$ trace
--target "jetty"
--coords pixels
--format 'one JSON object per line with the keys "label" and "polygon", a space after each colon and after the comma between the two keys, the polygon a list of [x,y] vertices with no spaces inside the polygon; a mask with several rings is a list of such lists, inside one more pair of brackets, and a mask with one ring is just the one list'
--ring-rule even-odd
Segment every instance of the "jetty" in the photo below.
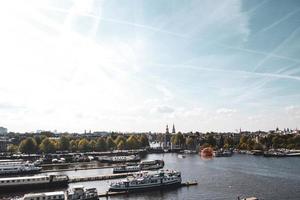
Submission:
{"label": "jetty", "polygon": [[[126,195],[130,195],[128,194],[133,193],[135,192],[124,191],[116,192],[112,192],[106,191],[108,192],[98,194],[98,197],[101,198],[105,197],[107,198],[111,196]],[[178,187],[186,187],[198,185],[198,182],[194,181],[188,181],[190,182],[186,182],[180,183],[182,184]]]}

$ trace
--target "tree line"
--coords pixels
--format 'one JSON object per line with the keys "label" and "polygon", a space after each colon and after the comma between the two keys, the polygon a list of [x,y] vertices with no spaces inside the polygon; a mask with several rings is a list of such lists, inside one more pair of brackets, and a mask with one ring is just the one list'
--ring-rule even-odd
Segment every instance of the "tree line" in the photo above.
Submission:
{"label": "tree line", "polygon": [[242,135],[238,141],[234,141],[234,140],[231,136],[216,135],[208,133],[204,137],[200,139],[196,136],[187,135],[180,133],[175,134],[171,136],[171,143],[181,148],[193,150],[197,150],[200,148],[211,147],[215,149],[219,149],[222,148],[226,149],[235,148],[243,150],[267,150],[272,148],[277,149],[277,148],[294,149],[300,149],[300,135],[290,134],[285,135],[277,134],[269,134],[265,136],[260,136],[254,137],[250,135]]}
{"label": "tree line", "polygon": [[54,153],[59,151],[78,152],[90,152],[94,151],[99,152],[105,151],[120,150],[127,150],[145,148],[149,146],[149,142],[147,137],[145,134],[135,135],[123,135],[104,137],[99,137],[95,139],[84,138],[70,138],[69,136],[63,135],[58,138],[51,138],[44,135],[40,136],[30,137],[21,140],[19,144],[11,145],[8,148],[9,151],[14,153],[19,152],[28,154],[39,153]]}

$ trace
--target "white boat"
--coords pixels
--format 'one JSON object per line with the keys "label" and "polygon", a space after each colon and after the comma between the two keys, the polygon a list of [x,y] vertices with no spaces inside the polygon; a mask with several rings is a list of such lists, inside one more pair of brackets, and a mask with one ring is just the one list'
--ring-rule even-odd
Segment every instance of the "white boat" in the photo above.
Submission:
{"label": "white boat", "polygon": [[133,172],[137,172],[141,170],[140,166],[138,165],[134,165],[132,166],[122,166],[114,167],[113,169],[113,173],[124,173]]}
{"label": "white boat", "polygon": [[133,177],[128,177],[124,180],[114,183],[110,184],[109,191],[132,191],[132,192],[140,190],[158,189],[166,187],[172,187],[181,185],[181,173],[176,171],[170,170],[161,170],[161,171],[154,173],[143,172],[135,174]]}
{"label": "white boat", "polygon": [[130,155],[128,156],[115,156],[111,157],[105,156],[98,157],[98,160],[102,162],[116,163],[127,162],[134,162],[139,161],[141,160],[139,155]]}
{"label": "white boat", "polygon": [[98,194],[96,189],[95,188],[91,188],[87,189],[82,186],[74,186],[74,187],[69,190],[71,191],[61,191],[49,192],[37,193],[33,193],[25,194],[23,198],[23,200],[97,200],[98,198]]}
{"label": "white boat", "polygon": [[67,199],[70,200],[97,200],[98,198],[98,194],[96,188],[89,188],[87,189],[82,186],[74,186],[71,190],[67,192]]}
{"label": "white boat", "polygon": [[64,175],[42,175],[40,176],[32,176],[18,177],[0,178],[0,192],[19,191],[23,190],[42,189],[54,188],[67,187],[69,179],[68,176]]}
{"label": "white boat", "polygon": [[182,154],[178,154],[178,158],[185,158],[186,156]]}
{"label": "white boat", "polygon": [[42,168],[40,167],[35,166],[33,163],[18,161],[14,162],[0,162],[0,175],[7,175],[24,174],[29,174],[36,173],[40,172]]}
{"label": "white boat", "polygon": [[137,165],[138,164],[130,165],[129,164],[122,166],[114,167],[113,169],[113,173],[122,173],[137,172],[143,170],[156,170],[160,169],[164,167],[164,161],[162,160],[144,160],[146,161],[142,161]]}
{"label": "white boat", "polygon": [[64,192],[62,191],[58,191],[56,192],[52,192],[36,193],[31,193],[24,195],[23,200],[66,200],[66,197]]}

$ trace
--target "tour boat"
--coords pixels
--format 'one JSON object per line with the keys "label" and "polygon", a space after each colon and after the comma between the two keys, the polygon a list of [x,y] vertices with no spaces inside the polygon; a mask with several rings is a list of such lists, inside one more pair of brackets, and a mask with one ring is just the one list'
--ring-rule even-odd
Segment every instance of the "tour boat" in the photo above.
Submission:
{"label": "tour boat", "polygon": [[132,192],[140,190],[147,190],[152,189],[167,188],[171,187],[180,186],[182,181],[181,177],[181,173],[176,171],[170,170],[161,170],[160,172],[154,173],[143,172],[135,174],[133,177],[128,177],[124,180],[114,183],[110,184],[109,191],[130,191]]}
{"label": "tour boat", "polygon": [[136,172],[140,171],[140,166],[138,165],[129,166],[123,165],[125,166],[121,166],[115,167],[113,169],[113,173],[125,173],[132,172]]}
{"label": "tour boat", "polygon": [[42,189],[55,188],[66,187],[68,184],[69,179],[68,176],[64,175],[43,175],[39,176],[34,176],[18,177],[0,178],[0,192],[16,191],[32,189]]}
{"label": "tour boat", "polygon": [[16,162],[0,162],[0,175],[8,175],[25,174],[31,174],[40,172],[42,168],[36,166],[32,163],[18,161]]}
{"label": "tour boat", "polygon": [[23,200],[97,200],[98,198],[98,194],[96,189],[95,188],[91,188],[87,189],[82,186],[75,186],[69,191],[65,191],[67,192],[61,191],[51,192],[35,193],[31,193],[24,195]]}
{"label": "tour boat", "polygon": [[164,167],[164,161],[162,160],[147,160],[145,161],[141,161],[140,164],[136,165],[138,164],[131,165],[129,164],[122,166],[114,167],[113,169],[113,173],[122,173],[137,172],[141,170],[156,170],[160,169]]}

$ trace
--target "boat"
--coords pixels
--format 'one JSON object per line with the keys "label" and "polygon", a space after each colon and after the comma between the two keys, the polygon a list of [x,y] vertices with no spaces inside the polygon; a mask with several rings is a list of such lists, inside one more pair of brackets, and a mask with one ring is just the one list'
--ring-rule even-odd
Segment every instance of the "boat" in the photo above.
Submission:
{"label": "boat", "polygon": [[185,155],[181,154],[178,154],[178,158],[185,158]]}
{"label": "boat", "polygon": [[102,157],[101,161],[103,162],[114,163],[129,162],[136,162],[141,160],[140,156],[138,155],[131,155],[127,156],[120,156],[106,157]]}
{"label": "boat", "polygon": [[39,167],[36,166],[32,163],[20,161],[15,161],[17,162],[0,162],[0,174],[1,176],[6,175],[10,175],[27,174],[32,174],[40,172],[42,169],[43,168]]}
{"label": "boat", "polygon": [[71,190],[67,192],[67,199],[70,200],[97,200],[98,198],[98,194],[96,188],[88,188],[88,189],[82,186],[74,186]]}
{"label": "boat", "polygon": [[126,173],[133,172],[137,172],[141,170],[140,166],[138,165],[128,166],[124,165],[122,166],[114,167],[113,169],[113,173]]}
{"label": "boat", "polygon": [[135,174],[133,177],[128,177],[125,179],[115,183],[112,183],[109,188],[109,191],[113,192],[124,191],[129,191],[133,192],[142,190],[159,189],[173,187],[180,186],[182,181],[180,172],[172,170],[160,170],[159,172],[153,173],[143,172]]}
{"label": "boat", "polygon": [[141,170],[156,170],[160,169],[164,167],[164,161],[162,160],[143,160],[145,161],[141,161],[139,165],[140,165]]}
{"label": "boat", "polygon": [[23,198],[23,200],[40,200],[44,199],[51,200],[63,200],[67,199],[65,197],[65,193],[62,191],[58,191],[56,192],[51,192],[37,193],[33,193],[25,194]]}
{"label": "boat", "polygon": [[87,189],[82,186],[74,186],[74,187],[70,189],[71,190],[65,192],[65,191],[46,192],[40,193],[33,193],[25,194],[23,198],[23,200],[97,200],[98,198],[98,194],[96,189],[95,188],[91,188]]}
{"label": "boat", "polygon": [[265,151],[263,154],[263,156],[268,157],[285,157],[286,155],[286,153],[279,151]]}
{"label": "boat", "polygon": [[213,156],[216,157],[228,157],[232,156],[233,153],[231,151],[227,150],[219,150],[217,151],[213,151]]}
{"label": "boat", "polygon": [[41,189],[56,188],[67,187],[69,179],[68,176],[64,175],[42,175],[40,176],[28,176],[18,177],[0,178],[0,192],[18,191],[23,190]]}

